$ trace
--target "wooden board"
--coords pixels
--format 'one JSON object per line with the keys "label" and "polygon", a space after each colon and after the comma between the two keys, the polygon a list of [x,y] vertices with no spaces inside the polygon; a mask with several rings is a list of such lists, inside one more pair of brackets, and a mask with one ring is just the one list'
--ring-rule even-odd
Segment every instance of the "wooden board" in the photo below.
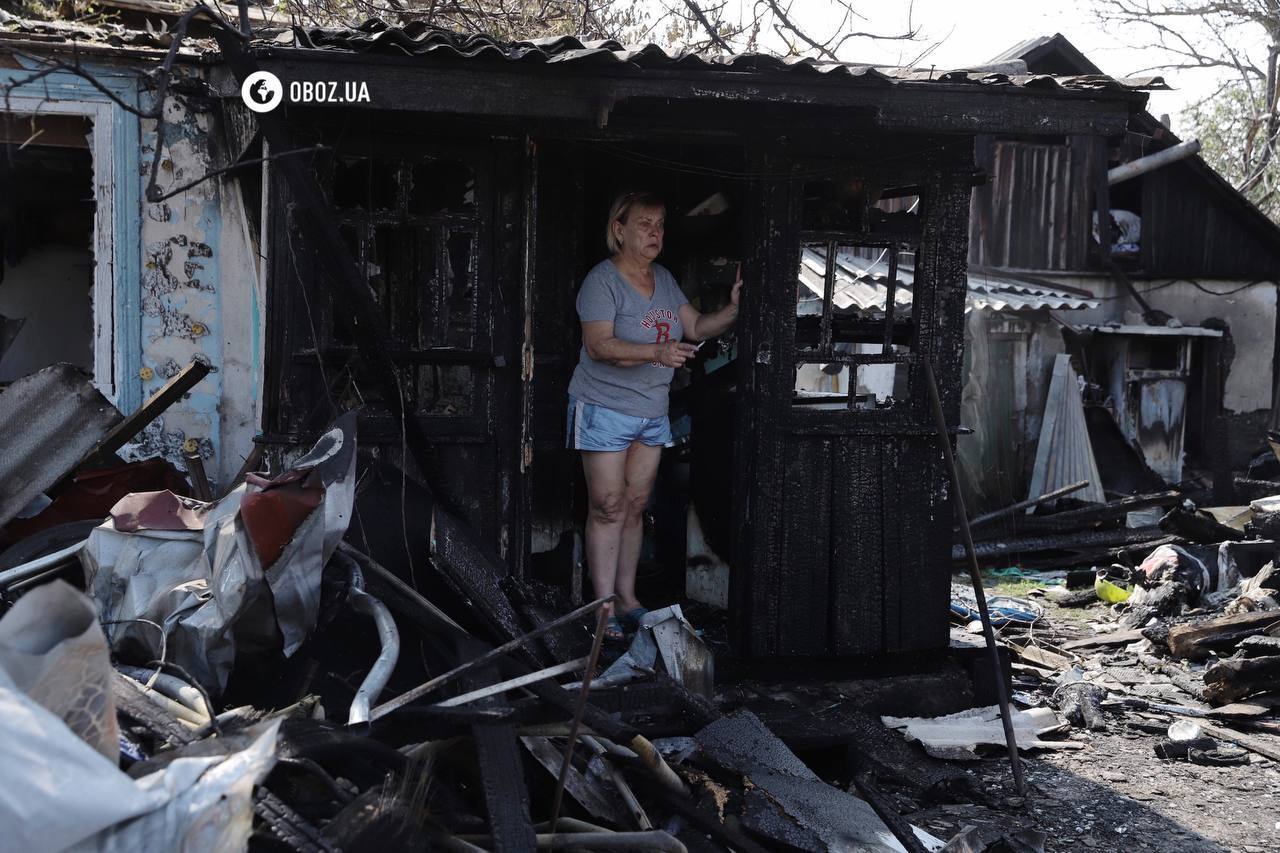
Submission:
{"label": "wooden board", "polygon": [[1170,650],[1175,656],[1196,660],[1207,658],[1211,652],[1220,652],[1232,648],[1247,636],[1265,633],[1280,636],[1280,612],[1264,611],[1220,617],[1193,624],[1176,625],[1170,628],[1168,643]]}
{"label": "wooden board", "polygon": [[1093,637],[1072,640],[1059,644],[1059,648],[1066,651],[1106,646],[1124,645],[1144,639],[1144,635],[1137,628],[1098,635]]}

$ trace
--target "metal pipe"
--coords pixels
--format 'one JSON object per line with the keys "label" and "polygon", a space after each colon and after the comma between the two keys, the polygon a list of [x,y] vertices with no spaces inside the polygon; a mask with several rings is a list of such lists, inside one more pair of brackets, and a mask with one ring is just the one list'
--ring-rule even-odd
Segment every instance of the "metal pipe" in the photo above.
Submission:
{"label": "metal pipe", "polygon": [[583,734],[582,739],[584,744],[590,748],[602,761],[606,774],[617,790],[636,823],[639,830],[644,831],[652,830],[654,826],[620,771],[608,758],[608,752],[604,746],[593,737]]}
{"label": "metal pipe", "polygon": [[[689,791],[683,781],[667,763],[653,743],[642,735],[637,734],[630,742],[629,746],[636,755],[642,764],[646,767],[669,789],[684,796],[689,796]],[[601,739],[608,749],[608,740]]]}
{"label": "metal pipe", "polygon": [[210,718],[148,686],[143,682],[122,673],[121,677],[126,678],[133,682],[140,694],[157,706],[176,721],[191,728],[199,728],[209,724]]}
{"label": "metal pipe", "polygon": [[351,559],[350,570],[351,585],[349,596],[353,609],[372,618],[377,628],[381,643],[381,652],[357,691],[349,710],[348,725],[368,722],[370,718],[370,707],[384,688],[394,669],[398,659],[400,644],[398,629],[388,608],[379,600],[365,591],[363,577],[357,564]]}
{"label": "metal pipe", "polygon": [[204,717],[206,722],[215,715],[199,690],[177,677],[161,671],[126,665],[117,665],[117,670],[140,683],[145,687],[182,705],[196,714]]}
{"label": "metal pipe", "polygon": [[1128,180],[1169,164],[1197,154],[1201,149],[1200,140],[1192,139],[1155,153],[1137,159],[1110,169],[1107,174],[1108,185],[1113,185]]}
{"label": "metal pipe", "polygon": [[611,595],[592,602],[541,626],[528,633],[500,645],[480,656],[418,686],[372,709],[370,719],[375,720],[453,681],[476,668],[483,666],[507,653],[612,601],[615,596]]}
{"label": "metal pipe", "polygon": [[971,529],[998,519],[1014,514],[1020,510],[1032,508],[1041,504],[1072,493],[1089,486],[1089,480],[1084,480],[1060,488],[1037,497],[1024,500],[1003,508],[973,518],[970,522]]}
{"label": "metal pipe", "polygon": [[[557,819],[554,829],[555,832],[608,832],[612,831],[605,827],[579,819],[563,816]],[[549,832],[553,831],[552,825],[548,820],[533,825],[536,832]]]}
{"label": "metal pipe", "polygon": [[53,567],[70,557],[76,555],[85,543],[81,542],[67,547],[48,555],[0,572],[0,589],[7,588],[10,584],[41,573],[46,569]]}
{"label": "metal pipe", "polygon": [[942,404],[930,358],[925,357],[920,360],[925,378],[937,436],[943,453],[956,511],[958,515],[965,548],[969,558],[969,574],[978,606],[986,645],[990,653],[1004,731],[1016,787],[1020,796],[1025,796],[1026,787],[1017,747],[1007,686],[1004,681],[1000,658],[989,613],[974,544],[962,493],[960,487],[959,473],[954,459]]}
{"label": "metal pipe", "polygon": [[582,669],[587,665],[589,658],[585,656],[574,660],[536,671],[482,688],[437,703],[432,707],[453,707],[537,682]]}

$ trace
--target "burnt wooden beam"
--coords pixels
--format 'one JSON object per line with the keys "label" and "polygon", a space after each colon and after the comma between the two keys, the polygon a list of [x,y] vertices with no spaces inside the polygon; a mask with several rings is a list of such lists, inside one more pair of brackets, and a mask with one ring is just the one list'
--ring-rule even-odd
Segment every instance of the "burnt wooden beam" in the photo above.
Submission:
{"label": "burnt wooden beam", "polygon": [[1168,647],[1175,656],[1195,660],[1202,660],[1213,654],[1221,654],[1235,648],[1244,638],[1261,634],[1280,635],[1280,613],[1264,611],[1218,617],[1197,623],[1172,626],[1169,631]]}

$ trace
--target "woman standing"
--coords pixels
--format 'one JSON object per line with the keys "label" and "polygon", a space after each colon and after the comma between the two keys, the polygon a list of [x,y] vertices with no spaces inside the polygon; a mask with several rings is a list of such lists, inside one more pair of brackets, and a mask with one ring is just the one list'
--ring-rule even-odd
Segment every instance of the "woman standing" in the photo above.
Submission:
{"label": "woman standing", "polygon": [[682,366],[697,350],[685,340],[701,341],[723,333],[736,321],[741,280],[734,284],[728,305],[706,316],[690,306],[671,273],[654,261],[663,250],[665,204],[650,192],[621,194],[610,207],[606,240],[611,256],[594,267],[585,278],[575,303],[582,328],[583,348],[569,387],[568,447],[581,451],[589,498],[585,556],[597,599],[616,592],[618,609],[610,614],[607,639],[623,639],[623,621],[634,623],[646,612],[635,594],[635,576],[643,539],[643,512],[654,484],[662,449],[672,443],[667,396],[675,368]]}

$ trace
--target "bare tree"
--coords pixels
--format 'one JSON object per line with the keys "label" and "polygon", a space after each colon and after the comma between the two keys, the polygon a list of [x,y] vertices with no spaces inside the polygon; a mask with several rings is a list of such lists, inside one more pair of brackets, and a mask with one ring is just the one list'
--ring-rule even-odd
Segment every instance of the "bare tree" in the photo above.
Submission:
{"label": "bare tree", "polygon": [[1096,0],[1096,13],[1104,23],[1131,33],[1144,33],[1147,39],[1142,45],[1162,51],[1168,60],[1145,70],[1188,71],[1197,70],[1216,73],[1220,81],[1214,93],[1189,107],[1187,117],[1202,143],[1206,159],[1273,217],[1280,215],[1276,194],[1280,186],[1280,165],[1275,154],[1280,131],[1280,105],[1277,101],[1277,62],[1280,57],[1280,0]]}
{"label": "bare tree", "polygon": [[755,0],[749,3],[726,0],[661,0],[638,4],[629,0],[281,0],[281,8],[296,22],[323,25],[375,17],[401,24],[414,20],[465,33],[487,33],[504,39],[569,34],[616,39],[625,43],[654,42],[670,47],[728,53],[761,50],[791,55],[807,55],[838,62],[846,45],[876,41],[915,41],[920,31],[913,21],[913,5],[909,3],[888,31],[874,31],[852,0],[803,0],[807,19],[801,20],[792,0]]}

